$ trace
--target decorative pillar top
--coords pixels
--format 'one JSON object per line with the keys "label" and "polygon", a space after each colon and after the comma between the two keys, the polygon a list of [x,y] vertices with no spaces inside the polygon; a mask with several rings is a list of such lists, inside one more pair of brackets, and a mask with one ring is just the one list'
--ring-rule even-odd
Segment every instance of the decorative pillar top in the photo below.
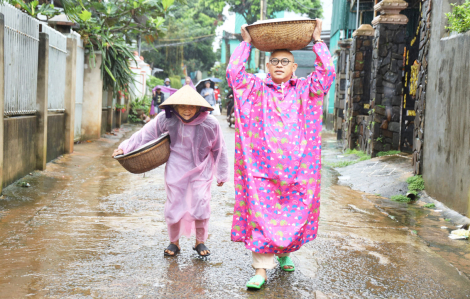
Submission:
{"label": "decorative pillar top", "polygon": [[352,36],[354,37],[357,36],[373,36],[375,35],[375,31],[371,25],[367,24],[362,24],[358,29],[354,31]]}
{"label": "decorative pillar top", "polygon": [[347,40],[342,40],[338,41],[338,46],[343,49],[346,49],[351,47],[352,43],[352,39],[345,39]]}
{"label": "decorative pillar top", "polygon": [[383,0],[373,7],[375,11],[381,13],[372,21],[372,25],[376,25],[381,23],[396,24],[408,24],[408,18],[404,15],[399,14],[401,11],[407,8],[408,3],[402,0]]}

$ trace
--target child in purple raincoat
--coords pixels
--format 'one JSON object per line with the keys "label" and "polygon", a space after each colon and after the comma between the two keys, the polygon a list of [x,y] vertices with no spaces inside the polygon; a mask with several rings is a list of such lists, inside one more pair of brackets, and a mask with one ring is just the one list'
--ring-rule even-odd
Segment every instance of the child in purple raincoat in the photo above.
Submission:
{"label": "child in purple raincoat", "polygon": [[170,156],[165,168],[165,184],[167,195],[164,213],[168,228],[170,244],[163,253],[167,256],[174,256],[180,251],[179,240],[182,235],[189,237],[193,234],[197,235],[194,249],[202,256],[206,256],[211,253],[204,243],[207,239],[210,214],[211,184],[215,175],[219,187],[228,180],[228,160],[225,144],[219,123],[216,118],[210,115],[207,111],[212,109],[204,99],[192,87],[186,85],[166,100],[161,106],[166,111],[161,113],[128,139],[121,143],[113,155],[125,154],[136,149],[150,141],[157,139],[163,132],[168,132],[171,140],[170,151]]}
{"label": "child in purple raincoat", "polygon": [[256,274],[246,285],[250,288],[260,288],[266,281],[266,269],[276,268],[275,255],[283,271],[294,271],[294,265],[288,254],[299,249],[304,244],[316,238],[317,233],[320,201],[320,189],[322,110],[323,97],[328,91],[335,77],[334,69],[328,49],[320,39],[321,21],[317,19],[317,25],[313,34],[314,45],[312,50],[316,53],[315,71],[306,78],[298,78],[294,75],[297,65],[291,52],[284,50],[275,50],[266,65],[270,72],[264,80],[245,72],[245,66],[251,50],[251,37],[243,25],[241,31],[244,41],[235,49],[227,69],[227,79],[234,92],[236,141],[235,156],[235,178],[236,198],[231,235],[232,241],[244,242],[246,248],[252,252],[253,264]]}

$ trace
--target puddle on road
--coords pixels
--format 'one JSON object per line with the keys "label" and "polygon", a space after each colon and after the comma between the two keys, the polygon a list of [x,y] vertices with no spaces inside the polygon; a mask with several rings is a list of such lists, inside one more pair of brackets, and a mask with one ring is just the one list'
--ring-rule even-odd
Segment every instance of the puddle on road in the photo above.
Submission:
{"label": "puddle on road", "polygon": [[[259,292],[246,291],[245,283],[254,273],[251,267],[251,254],[242,244],[230,242],[230,232],[234,200],[233,183],[227,184],[221,188],[213,187],[212,213],[207,244],[213,254],[207,258],[200,258],[192,249],[195,240],[181,239],[182,252],[176,257],[163,257],[163,250],[168,244],[163,212],[166,197],[162,178],[163,167],[142,175],[129,174],[110,158],[112,140],[107,139],[77,146],[75,154],[61,158],[49,164],[46,172],[36,172],[24,179],[32,184],[32,188],[6,187],[4,198],[0,200],[0,297],[12,298],[25,297],[124,298],[311,298],[314,291],[320,291],[332,298],[411,298],[415,297],[442,298],[464,298],[470,291],[467,280],[427,247],[407,226],[425,227],[430,216],[420,208],[412,209],[391,203],[380,198],[337,185],[337,173],[325,167],[322,173],[322,202],[320,218],[319,237],[292,255],[298,271],[289,273],[276,269],[268,271],[268,285]],[[324,155],[338,154],[328,134],[324,134]],[[233,130],[223,126],[230,154],[233,158]],[[376,208],[380,204],[393,220]]]}

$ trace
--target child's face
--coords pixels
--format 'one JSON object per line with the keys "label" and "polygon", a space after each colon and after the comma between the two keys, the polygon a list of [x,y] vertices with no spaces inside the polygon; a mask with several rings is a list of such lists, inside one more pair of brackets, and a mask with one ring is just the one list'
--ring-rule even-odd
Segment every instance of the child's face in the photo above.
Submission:
{"label": "child's face", "polygon": [[[274,83],[278,84],[286,82],[291,79],[294,72],[297,68],[297,64],[294,62],[294,58],[292,54],[288,51],[277,51],[270,56],[270,61],[266,64],[270,74]],[[287,59],[289,62],[285,65],[283,65],[283,58],[287,63]],[[274,65],[273,60],[274,59],[276,63],[277,61],[277,65]]]}
{"label": "child's face", "polygon": [[198,106],[188,105],[175,105],[175,108],[180,116],[186,120],[189,120],[198,112],[199,108]]}

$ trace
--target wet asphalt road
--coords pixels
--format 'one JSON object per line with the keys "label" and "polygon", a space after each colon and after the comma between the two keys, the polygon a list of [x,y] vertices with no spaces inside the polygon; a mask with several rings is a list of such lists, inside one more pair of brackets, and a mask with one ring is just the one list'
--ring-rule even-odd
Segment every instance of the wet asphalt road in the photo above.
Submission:
{"label": "wet asphalt road", "polygon": [[[165,197],[163,181],[163,166],[144,175],[129,174],[109,156],[123,136],[110,136],[93,142],[76,145],[74,153],[60,158],[49,164],[45,172],[36,172],[24,178],[32,187],[9,186],[0,200],[0,298],[289,298],[359,298],[470,298],[470,284],[468,278],[430,248],[410,229],[376,208],[375,196],[336,184],[338,173],[325,167],[322,173],[322,198],[319,237],[292,255],[298,271],[290,273],[277,269],[268,271],[268,284],[260,291],[247,291],[244,284],[255,273],[251,267],[251,255],[242,244],[229,241],[234,199],[233,181],[212,189],[212,214],[207,244],[213,254],[207,258],[200,258],[192,249],[194,239],[181,239],[182,253],[175,258],[163,257],[163,250],[168,244],[163,212]],[[333,135],[323,134],[323,154],[324,160],[338,153]],[[220,117],[232,164],[234,148],[234,130]],[[128,137],[135,126],[120,130]]]}

